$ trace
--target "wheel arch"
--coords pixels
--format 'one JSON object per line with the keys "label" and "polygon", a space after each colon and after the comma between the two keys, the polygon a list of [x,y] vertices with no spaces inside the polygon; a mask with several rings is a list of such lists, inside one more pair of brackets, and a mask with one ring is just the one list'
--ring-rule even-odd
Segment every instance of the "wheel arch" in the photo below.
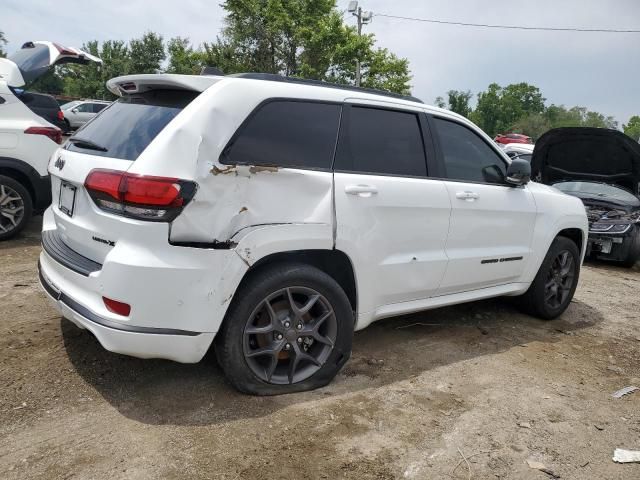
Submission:
{"label": "wheel arch", "polygon": [[36,198],[35,188],[32,179],[33,172],[36,172],[29,165],[19,160],[4,157],[0,157],[0,174],[11,178],[22,184],[27,190],[31,196],[33,202]]}
{"label": "wheel arch", "polygon": [[302,263],[315,267],[332,277],[340,286],[344,291],[348,298],[353,311],[357,313],[357,289],[355,273],[351,260],[344,252],[334,249],[329,250],[317,249],[309,250],[296,250],[273,253],[262,258],[252,265],[245,274],[241,283],[245,281],[251,275],[260,269],[282,263],[287,263],[291,262]]}
{"label": "wheel arch", "polygon": [[578,248],[579,252],[583,252],[583,248],[585,244],[584,233],[580,228],[566,228],[561,230],[557,233],[556,237],[563,237],[567,238],[575,243]]}

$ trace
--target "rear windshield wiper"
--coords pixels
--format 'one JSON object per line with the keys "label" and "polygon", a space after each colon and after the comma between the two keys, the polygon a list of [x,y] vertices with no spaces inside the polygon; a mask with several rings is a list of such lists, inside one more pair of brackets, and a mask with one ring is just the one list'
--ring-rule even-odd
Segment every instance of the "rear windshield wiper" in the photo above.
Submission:
{"label": "rear windshield wiper", "polygon": [[109,151],[107,148],[96,143],[90,140],[80,138],[80,137],[73,136],[68,139],[68,141],[81,148],[95,150],[105,152]]}

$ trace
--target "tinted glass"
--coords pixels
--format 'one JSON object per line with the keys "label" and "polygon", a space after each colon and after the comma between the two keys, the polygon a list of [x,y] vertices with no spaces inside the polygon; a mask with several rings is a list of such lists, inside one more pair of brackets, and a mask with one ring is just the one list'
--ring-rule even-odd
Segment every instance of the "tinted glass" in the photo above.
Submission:
{"label": "tinted glass", "polygon": [[338,130],[340,111],[340,105],[290,101],[273,101],[262,106],[240,129],[238,135],[223,152],[222,161],[229,164],[274,165],[307,168],[330,168],[332,161]]}
{"label": "tinted glass", "polygon": [[38,44],[31,48],[22,48],[8,58],[17,65],[22,75],[24,80],[28,83],[36,79],[48,70],[50,65],[50,55],[49,46]]}
{"label": "tinted glass", "polygon": [[621,188],[615,186],[602,183],[581,181],[571,181],[569,182],[563,182],[554,184],[553,186],[566,193],[584,197],[600,198],[604,200],[609,199],[615,201],[617,200],[634,205],[640,205],[640,200],[631,193]]}
{"label": "tinted glass", "polygon": [[89,141],[107,149],[106,153],[95,149],[82,148],[81,143],[75,145],[67,142],[66,148],[73,151],[77,151],[89,154],[131,160],[135,160],[150,143],[175,116],[199,94],[195,92],[170,90],[153,90],[142,94],[128,95],[113,103],[99,115],[77,132],[74,137]]}
{"label": "tinted glass", "polygon": [[85,113],[90,113],[93,111],[92,106],[92,104],[86,103],[85,103],[75,107],[75,108],[78,112]]}
{"label": "tinted glass", "polygon": [[102,110],[108,105],[105,104],[93,104],[92,107],[93,107],[93,111],[94,113],[98,113]]}
{"label": "tinted glass", "polygon": [[335,169],[346,171],[387,175],[418,176],[426,176],[426,161],[419,119],[416,114],[370,108],[352,107],[349,116],[349,120],[345,126],[345,130],[341,136],[336,158]]}
{"label": "tinted glass", "polygon": [[501,183],[506,173],[506,165],[504,161],[483,139],[470,129],[454,122],[433,118],[439,138],[446,172],[446,177],[451,179],[491,183]]}

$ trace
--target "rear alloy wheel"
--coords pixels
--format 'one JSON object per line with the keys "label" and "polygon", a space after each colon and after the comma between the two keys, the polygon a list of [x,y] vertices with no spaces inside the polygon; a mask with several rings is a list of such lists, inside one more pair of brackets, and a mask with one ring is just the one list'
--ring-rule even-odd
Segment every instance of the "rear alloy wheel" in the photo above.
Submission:
{"label": "rear alloy wheel", "polygon": [[350,356],[353,327],[353,313],[346,295],[332,277],[311,266],[298,264],[288,264],[264,268],[252,274],[251,278],[237,291],[222,328],[216,337],[216,352],[218,360],[230,382],[241,391],[261,395],[269,395],[314,389],[329,383]]}
{"label": "rear alloy wheel", "polygon": [[576,244],[568,238],[558,236],[553,242],[534,280],[528,290],[520,299],[520,303],[524,311],[541,319],[550,320],[556,318],[564,312],[572,300],[578,282],[580,255]]}
{"label": "rear alloy wheel", "polygon": [[9,239],[16,235],[25,227],[32,215],[32,205],[31,196],[24,186],[12,178],[0,175],[0,241]]}
{"label": "rear alloy wheel", "polygon": [[246,362],[257,377],[266,382],[277,384],[293,384],[309,378],[323,366],[330,355],[336,340],[337,324],[334,312],[327,299],[316,291],[305,287],[289,287],[269,294],[254,311],[245,325],[243,351]]}

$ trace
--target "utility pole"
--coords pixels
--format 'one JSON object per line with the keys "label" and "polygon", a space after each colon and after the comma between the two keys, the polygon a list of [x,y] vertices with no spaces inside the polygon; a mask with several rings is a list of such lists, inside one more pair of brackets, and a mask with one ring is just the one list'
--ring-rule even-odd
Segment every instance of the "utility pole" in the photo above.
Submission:
{"label": "utility pole", "polygon": [[[373,16],[372,12],[368,11],[363,12],[361,7],[359,7],[357,1],[350,1],[348,5],[348,12],[353,13],[351,14],[357,18],[357,28],[358,36],[361,36],[362,32],[362,27],[363,25],[371,22]],[[359,87],[361,82],[361,62],[357,58],[356,63],[355,86]]]}

